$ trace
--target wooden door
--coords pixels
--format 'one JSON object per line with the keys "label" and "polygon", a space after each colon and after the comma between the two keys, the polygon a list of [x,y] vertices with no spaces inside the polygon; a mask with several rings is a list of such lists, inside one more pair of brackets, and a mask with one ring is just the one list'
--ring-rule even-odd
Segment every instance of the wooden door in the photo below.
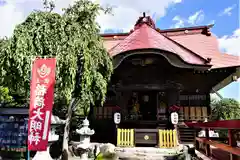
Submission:
{"label": "wooden door", "polygon": [[156,120],[156,116],[157,112],[156,110],[157,106],[157,98],[156,94],[158,93],[155,92],[150,91],[146,92],[140,92],[139,95],[138,99],[140,104],[140,111],[143,117],[143,119],[148,120]]}

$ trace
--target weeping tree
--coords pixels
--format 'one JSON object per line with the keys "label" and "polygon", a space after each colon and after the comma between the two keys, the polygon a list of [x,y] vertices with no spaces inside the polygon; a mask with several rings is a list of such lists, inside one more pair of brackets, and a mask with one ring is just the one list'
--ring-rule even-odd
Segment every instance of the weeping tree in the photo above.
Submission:
{"label": "weeping tree", "polygon": [[[13,101],[13,99],[11,95],[10,97],[9,89],[6,87],[1,86],[2,82],[4,81],[2,77],[1,79],[1,74],[0,75],[0,103],[9,103]],[[0,66],[2,65],[3,61],[2,62],[1,57],[4,57],[4,52],[7,47],[6,47],[8,43],[8,39],[6,38],[1,38],[0,41]],[[1,66],[0,68],[0,73],[5,73],[4,72],[4,70]]]}
{"label": "weeping tree", "polygon": [[0,86],[0,101],[1,105],[2,103],[6,104],[4,103],[8,103],[12,102],[13,98],[12,100],[12,96],[9,95],[9,89],[6,87],[4,87]]}
{"label": "weeping tree", "polygon": [[77,113],[83,108],[87,114],[89,111],[90,105],[94,105],[98,102],[103,103],[105,99],[105,95],[107,90],[107,85],[113,70],[111,58],[109,56],[103,45],[103,43],[99,34],[100,28],[95,20],[99,12],[104,10],[99,5],[87,0],[77,0],[75,4],[66,8],[64,14],[60,15],[52,12],[52,8],[46,11],[33,11],[26,19],[26,20],[15,28],[13,35],[9,40],[8,44],[4,47],[1,67],[4,71],[1,76],[3,78],[2,85],[8,87],[11,94],[16,94],[29,100],[30,87],[31,65],[34,57],[56,57],[57,61],[54,108],[58,110],[64,109],[59,104],[65,104],[68,108],[66,120],[67,120],[64,133],[64,144],[63,146],[65,153],[68,149],[68,144],[70,124],[72,112]]}

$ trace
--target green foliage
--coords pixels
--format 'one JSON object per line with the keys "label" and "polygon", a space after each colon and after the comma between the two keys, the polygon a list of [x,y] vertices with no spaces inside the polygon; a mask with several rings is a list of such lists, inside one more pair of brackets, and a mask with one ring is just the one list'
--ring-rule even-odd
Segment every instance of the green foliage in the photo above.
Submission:
{"label": "green foliage", "polygon": [[102,153],[99,153],[96,159],[97,160],[104,160],[104,158]]}
{"label": "green foliage", "polygon": [[4,67],[2,66],[3,64],[3,57],[4,57],[6,52],[5,51],[7,47],[8,43],[9,42],[7,38],[2,38],[4,39],[0,39],[0,85],[2,81],[3,82],[2,74],[3,76],[5,73]]}
{"label": "green foliage", "polygon": [[212,111],[212,113],[214,120],[225,120],[236,119],[240,119],[240,106],[239,102],[233,99],[226,99],[228,98],[220,100],[219,101],[215,100],[214,99],[211,103]]}
{"label": "green foliage", "polygon": [[[5,80],[1,83],[9,89],[11,94],[16,94],[29,99],[30,87],[31,64],[34,57],[56,57],[57,63],[55,93],[55,105],[58,105],[58,111],[63,109],[68,105],[73,97],[79,98],[80,102],[77,108],[78,110],[82,108],[88,109],[90,105],[95,105],[95,102],[104,102],[108,83],[113,69],[111,60],[103,45],[101,38],[99,34],[100,28],[95,20],[99,12],[102,8],[99,5],[87,0],[79,0],[73,5],[66,9],[64,14],[60,15],[56,13],[39,11],[35,11],[30,14],[24,22],[16,27],[13,35],[9,40],[8,44],[2,48],[2,53],[3,55],[1,69],[6,71],[0,76]],[[79,74],[76,70],[80,70]]]}
{"label": "green foliage", "polygon": [[[6,87],[0,86],[0,103],[8,103],[13,101],[13,99],[11,95],[10,97],[9,89]],[[1,58],[4,57],[4,53],[6,52],[4,52],[7,47],[8,43],[8,39],[6,38],[2,38],[4,39],[0,39],[0,56]],[[5,75],[5,71],[3,67],[2,68],[3,62],[3,60],[0,60],[0,83],[1,85],[3,81],[4,81],[2,77],[1,77],[4,73]]]}
{"label": "green foliage", "polygon": [[13,101],[12,96],[9,95],[9,91],[8,88],[0,86],[0,103],[8,103]]}

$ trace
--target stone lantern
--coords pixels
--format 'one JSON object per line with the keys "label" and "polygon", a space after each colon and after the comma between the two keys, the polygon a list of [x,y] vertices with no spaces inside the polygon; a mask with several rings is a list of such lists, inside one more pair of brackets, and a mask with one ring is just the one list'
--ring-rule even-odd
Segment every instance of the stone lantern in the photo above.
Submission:
{"label": "stone lantern", "polygon": [[89,126],[89,122],[87,118],[86,117],[83,121],[82,126],[81,128],[76,130],[76,131],[80,136],[80,142],[78,146],[77,144],[77,149],[80,150],[81,154],[81,159],[84,160],[88,160],[88,151],[90,148],[90,138],[95,132],[95,131],[90,129]]}
{"label": "stone lantern", "polygon": [[66,121],[65,120],[61,120],[59,117],[55,116],[52,115],[51,118],[51,129],[49,133],[48,140],[48,146],[46,151],[38,151],[32,160],[53,160],[49,153],[50,149],[50,145],[55,142],[59,140],[59,135],[56,134],[56,128],[61,125],[65,124]]}

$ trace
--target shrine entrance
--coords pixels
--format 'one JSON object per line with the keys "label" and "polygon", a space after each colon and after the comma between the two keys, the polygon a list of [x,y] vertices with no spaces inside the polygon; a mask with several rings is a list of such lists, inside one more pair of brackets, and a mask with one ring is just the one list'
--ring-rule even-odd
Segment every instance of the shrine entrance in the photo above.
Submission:
{"label": "shrine entrance", "polygon": [[140,108],[140,112],[142,116],[142,119],[145,120],[156,120],[156,116],[157,110],[156,112],[157,104],[157,92],[153,92],[149,91],[147,92],[139,92],[139,98]]}
{"label": "shrine entrance", "polygon": [[156,107],[157,109],[157,92],[155,91],[134,91],[133,93],[132,91],[132,96],[130,97],[128,105],[128,109],[129,119],[148,120],[156,120],[157,118],[156,116],[157,112]]}
{"label": "shrine entrance", "polygon": [[120,125],[120,126],[128,128],[163,128],[163,129],[171,127],[171,125],[169,125],[169,119],[168,108],[169,100],[171,100],[170,96],[175,94],[170,94],[172,93],[168,91],[150,90],[133,90],[135,91],[127,92],[122,92],[123,96],[127,94],[129,98],[124,98],[129,102],[125,105],[127,109],[121,108],[121,111],[123,119]]}

